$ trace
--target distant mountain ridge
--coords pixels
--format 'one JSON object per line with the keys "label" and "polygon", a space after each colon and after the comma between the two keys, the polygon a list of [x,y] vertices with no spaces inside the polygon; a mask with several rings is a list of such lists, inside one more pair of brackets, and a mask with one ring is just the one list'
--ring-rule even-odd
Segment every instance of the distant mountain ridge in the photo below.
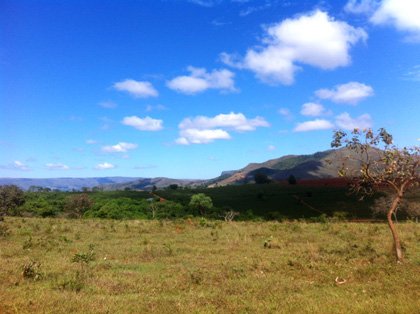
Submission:
{"label": "distant mountain ridge", "polygon": [[0,185],[5,185],[12,184],[16,185],[25,190],[27,190],[33,186],[68,191],[75,189],[76,190],[80,190],[85,187],[90,188],[97,186],[112,184],[116,184],[128,182],[131,182],[139,178],[136,177],[102,177],[80,178],[68,178],[64,177],[62,178],[0,178]]}
{"label": "distant mountain ridge", "polygon": [[[17,178],[0,178],[0,185],[9,184],[14,184],[26,190],[32,186],[36,186],[47,187],[52,189],[67,190],[98,187],[104,190],[121,190],[125,189],[140,190],[150,190],[155,186],[158,188],[163,188],[173,184],[185,187],[206,186],[211,187],[235,184],[240,184],[253,183],[255,175],[259,173],[267,175],[272,180],[277,181],[286,180],[291,174],[298,179],[321,179],[336,178],[338,169],[341,161],[352,152],[345,148],[336,150],[328,150],[306,155],[288,155],[273,159],[260,163],[251,163],[243,168],[236,170],[223,171],[220,176],[210,180],[180,179],[174,179],[163,177],[152,178],[130,177],[62,178],[39,179]],[[355,169],[358,166],[354,163],[349,165]]]}

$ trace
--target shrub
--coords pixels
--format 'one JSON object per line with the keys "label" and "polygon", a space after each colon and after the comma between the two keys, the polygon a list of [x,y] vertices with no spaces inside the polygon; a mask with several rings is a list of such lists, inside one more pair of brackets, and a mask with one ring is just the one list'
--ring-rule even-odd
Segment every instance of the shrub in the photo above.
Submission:
{"label": "shrub", "polygon": [[29,261],[28,263],[24,264],[23,268],[22,275],[24,278],[25,279],[30,279],[36,281],[42,279],[42,274],[40,270],[41,265],[39,262],[35,261]]}

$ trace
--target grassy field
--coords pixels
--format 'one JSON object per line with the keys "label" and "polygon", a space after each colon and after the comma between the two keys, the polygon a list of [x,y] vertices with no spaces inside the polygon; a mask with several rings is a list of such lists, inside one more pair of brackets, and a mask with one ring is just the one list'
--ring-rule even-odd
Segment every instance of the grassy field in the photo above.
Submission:
{"label": "grassy field", "polygon": [[0,313],[350,313],[418,313],[420,306],[420,225],[408,222],[398,224],[406,256],[405,264],[396,264],[391,252],[391,239],[387,224],[278,222],[226,222],[199,220],[159,221],[130,220],[123,221],[78,219],[6,218],[7,233],[3,227],[0,239]]}

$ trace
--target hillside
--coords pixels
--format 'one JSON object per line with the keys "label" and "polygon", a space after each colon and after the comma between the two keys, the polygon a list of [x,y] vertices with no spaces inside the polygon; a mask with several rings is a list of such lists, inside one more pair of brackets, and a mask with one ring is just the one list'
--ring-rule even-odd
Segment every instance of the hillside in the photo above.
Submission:
{"label": "hillside", "polygon": [[[255,174],[260,173],[267,175],[270,179],[278,181],[285,180],[291,175],[293,175],[300,180],[333,178],[337,177],[337,169],[340,162],[344,156],[350,153],[347,149],[341,149],[339,150],[329,150],[307,155],[287,155],[279,158],[273,159],[260,163],[250,163],[245,167],[236,171],[225,172],[219,177],[214,179],[209,182],[209,187],[220,186],[234,184],[241,184],[253,182]],[[354,163],[349,166],[356,167]]]}

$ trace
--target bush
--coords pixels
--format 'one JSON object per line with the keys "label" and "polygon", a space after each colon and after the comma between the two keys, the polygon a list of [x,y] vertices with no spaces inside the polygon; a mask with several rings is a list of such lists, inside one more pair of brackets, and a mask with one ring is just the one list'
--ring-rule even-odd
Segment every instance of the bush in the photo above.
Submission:
{"label": "bush", "polygon": [[13,185],[4,185],[0,187],[0,220],[6,215],[12,215],[16,214],[15,210],[25,202],[23,190],[18,187],[19,186]]}

